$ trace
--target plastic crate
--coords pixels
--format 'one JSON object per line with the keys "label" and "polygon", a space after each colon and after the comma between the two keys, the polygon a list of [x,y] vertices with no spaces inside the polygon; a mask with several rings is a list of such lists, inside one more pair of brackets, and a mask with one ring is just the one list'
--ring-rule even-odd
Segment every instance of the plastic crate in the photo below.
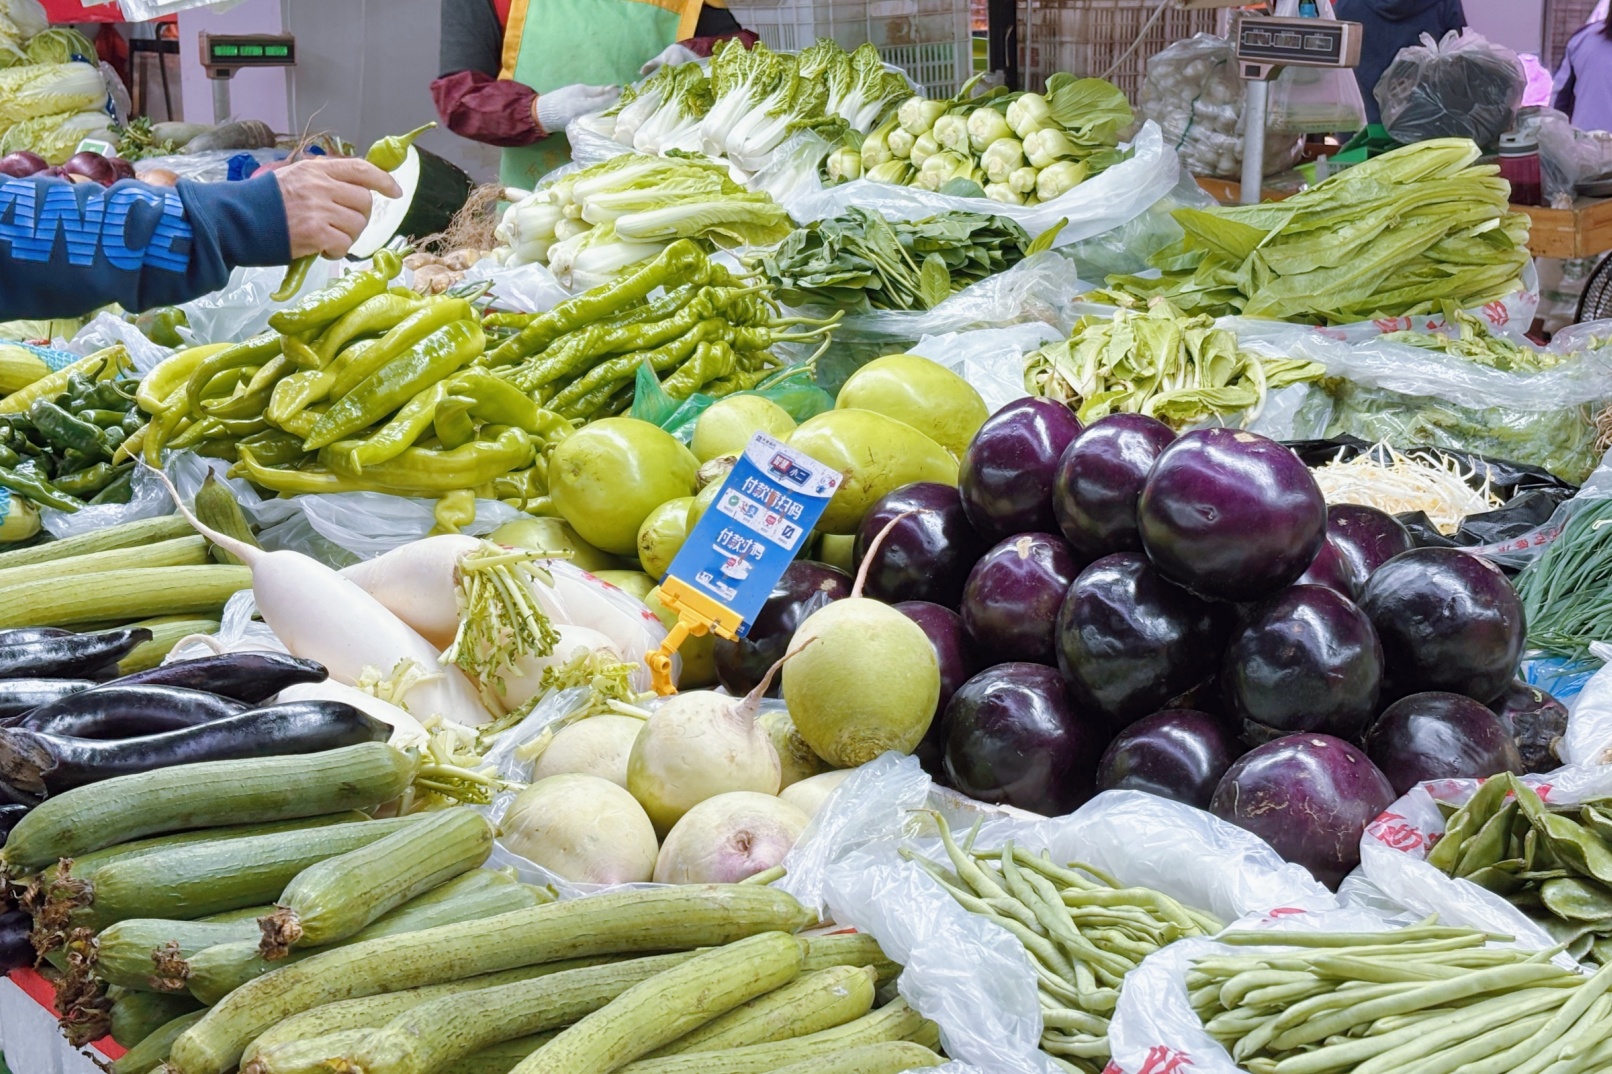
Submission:
{"label": "plastic crate", "polygon": [[848,50],[870,41],[887,62],[901,68],[932,97],[949,97],[972,75],[973,51],[969,0],[776,0],[745,0],[729,4],[742,26],[755,32],[770,49],[798,52],[820,38],[831,38]]}
{"label": "plastic crate", "polygon": [[[1038,0],[1018,4],[1022,69],[1026,88],[1040,91],[1049,75],[1063,70],[1078,77],[1108,77],[1135,104],[1143,82],[1146,60],[1169,45],[1200,32],[1215,33],[1221,12],[1217,9],[1181,10],[1170,0]],[[1109,74],[1117,60],[1120,66]]]}

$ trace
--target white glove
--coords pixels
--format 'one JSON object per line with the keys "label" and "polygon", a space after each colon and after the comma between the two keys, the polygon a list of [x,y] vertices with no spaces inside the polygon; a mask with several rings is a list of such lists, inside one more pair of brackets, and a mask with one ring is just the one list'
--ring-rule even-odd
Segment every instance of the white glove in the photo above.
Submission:
{"label": "white glove", "polygon": [[702,57],[685,46],[678,44],[669,46],[654,58],[644,64],[640,70],[641,75],[650,75],[662,66],[675,65],[699,61]]}
{"label": "white glove", "polygon": [[538,95],[535,112],[538,124],[545,134],[563,134],[570,122],[582,116],[604,110],[620,96],[620,86],[597,86],[576,84],[561,87]]}

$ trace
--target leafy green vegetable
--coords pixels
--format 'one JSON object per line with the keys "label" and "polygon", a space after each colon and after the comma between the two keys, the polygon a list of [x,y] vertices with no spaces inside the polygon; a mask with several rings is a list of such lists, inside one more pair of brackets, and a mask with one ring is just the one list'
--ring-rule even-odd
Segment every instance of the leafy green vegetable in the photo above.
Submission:
{"label": "leafy green vegetable", "polygon": [[1239,348],[1235,334],[1216,327],[1209,316],[1187,316],[1165,300],[1156,301],[1145,313],[1121,308],[1111,318],[1089,315],[1080,319],[1070,340],[1047,345],[1025,358],[1025,387],[1034,395],[1062,400],[1073,406],[1083,424],[1120,411],[1150,415],[1178,428],[1208,420],[1241,415],[1245,425],[1259,415],[1269,391],[1321,378],[1325,370],[1319,364],[1295,359],[1269,358]]}
{"label": "leafy green vegetable", "polygon": [[1516,580],[1516,588],[1523,603],[1529,645],[1554,654],[1579,658],[1589,655],[1589,644],[1604,637],[1606,617],[1612,613],[1607,596],[1612,587],[1612,499],[1585,502],[1568,521],[1558,538],[1525,567]]}
{"label": "leafy green vegetable", "polygon": [[959,289],[1016,265],[1033,248],[1029,235],[1014,221],[986,214],[954,213],[913,222],[892,222],[875,213],[853,208],[843,215],[793,232],[775,248],[750,259],[780,291],[780,298],[792,305],[821,304],[863,313],[871,309],[910,310],[930,309]]}
{"label": "leafy green vegetable", "polygon": [[1527,260],[1528,217],[1509,212],[1509,187],[1493,165],[1476,166],[1479,148],[1465,139],[1437,139],[1408,146],[1353,167],[1286,201],[1249,206],[1177,210],[1174,214],[1186,237],[1151,260],[1161,277],[1111,276],[1108,301],[1132,305],[1163,296],[1187,313],[1236,314],[1307,323],[1341,324],[1453,308],[1473,308],[1517,290]]}
{"label": "leafy green vegetable", "polygon": [[1485,321],[1459,309],[1445,311],[1446,323],[1457,330],[1455,334],[1400,331],[1383,334],[1382,341],[1400,343],[1465,359],[1479,365],[1507,372],[1536,373],[1558,366],[1567,355],[1521,345],[1505,337],[1496,336]]}

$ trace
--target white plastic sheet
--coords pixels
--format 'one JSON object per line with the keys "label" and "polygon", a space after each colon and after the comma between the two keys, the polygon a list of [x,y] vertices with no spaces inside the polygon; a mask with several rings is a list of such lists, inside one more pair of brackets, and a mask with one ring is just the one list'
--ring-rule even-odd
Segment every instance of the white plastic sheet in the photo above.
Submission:
{"label": "white plastic sheet", "polygon": [[1009,403],[1028,395],[1024,385],[1024,357],[1043,345],[1063,339],[1068,334],[1044,322],[1035,321],[1003,328],[971,330],[923,337],[909,352],[931,359],[963,377],[979,392],[989,411],[993,413]]}
{"label": "white plastic sheet", "polygon": [[[286,302],[275,302],[270,296],[281,287],[287,270],[281,267],[236,268],[223,288],[178,307],[187,314],[188,326],[178,331],[191,344],[240,342],[267,330],[269,317],[279,309],[295,303],[305,296],[329,285],[344,266],[342,262],[321,259],[314,264],[301,288]],[[360,266],[344,264],[348,271]]]}
{"label": "white plastic sheet", "polygon": [[785,864],[788,874],[779,884],[806,904],[824,909],[836,921],[872,933],[890,956],[905,965],[899,991],[916,1009],[939,1023],[946,1052],[961,1064],[953,1069],[1026,1074],[1050,1074],[1055,1068],[1037,1047],[1042,1028],[1033,972],[1020,944],[1000,928],[964,910],[919,868],[899,856],[903,846],[938,861],[944,854],[922,810],[937,809],[958,829],[983,819],[974,845],[992,849],[1009,840],[1034,850],[1048,849],[1057,861],[1084,861],[1113,873],[1124,883],[1148,885],[1227,920],[1266,910],[1336,910],[1337,900],[1300,867],[1284,862],[1261,840],[1204,812],[1139,792],[1108,792],[1066,817],[1044,818],[979,805],[935,789],[913,758],[887,754],[848,778],[829,799]]}

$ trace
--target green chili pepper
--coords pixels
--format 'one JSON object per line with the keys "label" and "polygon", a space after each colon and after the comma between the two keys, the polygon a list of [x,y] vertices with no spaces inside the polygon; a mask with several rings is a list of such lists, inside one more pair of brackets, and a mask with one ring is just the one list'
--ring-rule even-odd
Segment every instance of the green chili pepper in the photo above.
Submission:
{"label": "green chili pepper", "polygon": [[696,348],[694,355],[661,384],[663,389],[672,399],[685,400],[710,381],[732,374],[736,371],[736,357],[733,350],[725,341],[701,342]]}
{"label": "green chili pepper", "polygon": [[218,418],[204,417],[194,422],[182,432],[172,438],[166,446],[175,450],[183,450],[191,448],[205,440],[215,439],[224,435],[222,422]]}
{"label": "green chili pepper", "polygon": [[362,303],[330,326],[314,343],[313,350],[318,359],[316,368],[322,368],[331,363],[346,345],[362,336],[380,335],[388,331],[422,306],[424,301],[418,294],[408,299],[386,292]]}
{"label": "green chili pepper", "polygon": [[81,499],[94,495],[106,487],[120,472],[108,463],[101,462],[73,474],[59,477],[55,480],[54,485],[58,491]]}
{"label": "green chili pepper", "polygon": [[476,429],[471,413],[476,400],[466,397],[449,395],[434,409],[433,430],[442,447],[448,449],[457,448],[475,439]]}
{"label": "green chili pepper", "polygon": [[657,376],[676,367],[689,358],[700,344],[721,338],[728,329],[726,322],[715,317],[701,322],[685,334],[659,347],[610,359],[597,365],[554,397],[549,403],[549,408],[566,417],[579,417],[574,404],[606,384],[612,384],[633,376],[640,364],[647,361]]}
{"label": "green chili pepper", "polygon": [[302,288],[312,267],[317,260],[317,255],[306,255],[292,261],[280,286],[270,297],[272,301],[281,302],[289,300]]}
{"label": "green chili pepper", "polygon": [[294,434],[271,428],[258,433],[243,437],[240,441],[241,447],[249,449],[257,460],[268,466],[284,466],[301,460],[306,454],[302,447],[303,437]]}
{"label": "green chili pepper", "polygon": [[366,160],[371,164],[387,172],[393,172],[405,162],[410,148],[419,137],[436,127],[437,123],[433,122],[405,134],[390,136],[373,143],[366,155]]}
{"label": "green chili pepper", "polygon": [[134,380],[111,380],[97,383],[85,398],[90,406],[102,409],[126,410],[135,402],[138,391],[138,382]]}
{"label": "green chili pepper", "polygon": [[365,482],[320,470],[295,470],[263,465],[253,454],[251,450],[243,445],[237,445],[238,460],[230,476],[241,476],[254,484],[274,492],[292,495],[329,493],[372,490]]}
{"label": "green chili pepper", "polygon": [[378,341],[355,344],[342,354],[333,365],[340,367],[329,391],[330,396],[339,398],[348,395],[363,381],[433,333],[455,322],[475,318],[474,308],[464,299],[437,299],[407,317]]}
{"label": "green chili pepper", "polygon": [[85,506],[81,500],[58,491],[43,477],[20,468],[0,469],[0,486],[35,503],[68,512],[75,512]]}
{"label": "green chili pepper", "polygon": [[482,424],[506,425],[517,427],[534,434],[542,434],[540,410],[530,397],[505,380],[483,369],[473,367],[461,371],[452,378],[453,394],[464,396],[476,401],[470,414]]}
{"label": "green chili pepper", "polygon": [[307,407],[326,398],[336,375],[328,370],[306,370],[289,375],[275,385],[264,413],[273,424],[283,427]]}
{"label": "green chili pepper", "polygon": [[212,379],[203,387],[198,408],[204,412],[208,403],[219,404],[235,397],[241,387],[252,379],[260,367],[250,366],[222,371]]}
{"label": "green chili pepper", "polygon": [[456,372],[482,353],[486,336],[476,320],[461,320],[439,330],[381,368],[336,401],[315,426],[305,445],[309,450],[316,450],[380,420],[430,385]]}
{"label": "green chili pepper", "polygon": [[20,463],[21,458],[15,450],[8,446],[0,445],[0,467],[8,468],[13,468]]}
{"label": "green chili pepper", "polygon": [[473,524],[476,517],[476,493],[470,489],[458,489],[443,494],[438,500],[434,510],[435,526],[432,533],[459,533],[463,527]]}
{"label": "green chili pepper", "polygon": [[302,339],[293,335],[284,335],[283,340],[283,354],[295,366],[302,369],[321,369],[324,363],[320,359],[319,355]]}
{"label": "green chili pepper", "polygon": [[386,291],[390,281],[401,269],[401,260],[393,251],[383,250],[375,254],[371,270],[349,273],[327,287],[310,295],[297,305],[278,311],[269,318],[270,326],[279,332],[288,335],[320,331],[362,303]]}
{"label": "green chili pepper", "polygon": [[[355,473],[397,457],[416,442],[432,424],[439,404],[448,396],[448,382],[439,382],[417,395],[400,409],[390,422],[364,440],[357,442],[347,454],[347,461],[343,468]],[[336,448],[347,442],[339,442],[331,448]]]}
{"label": "green chili pepper", "polygon": [[110,459],[116,447],[107,447],[104,431],[97,426],[68,413],[57,405],[46,400],[38,400],[29,408],[29,416],[44,437],[53,445],[63,450],[74,449],[95,460]]}
{"label": "green chili pepper", "polygon": [[[365,469],[361,475],[347,474],[350,478],[360,477],[369,488],[398,494],[439,495],[461,489],[475,489],[511,472],[530,467],[534,458],[534,447],[530,437],[519,429],[488,427],[489,439],[478,439],[454,449],[442,450],[412,447],[393,460]],[[321,459],[334,470],[333,460],[326,461],[322,452]]]}
{"label": "green chili pepper", "polygon": [[283,341],[280,335],[271,332],[260,335],[212,355],[202,361],[192,373],[185,386],[185,408],[192,413],[197,412],[204,388],[221,372],[249,367],[259,367],[281,354]]}
{"label": "green chili pepper", "polygon": [[74,416],[83,421],[88,422],[103,429],[112,428],[120,428],[129,415],[126,411],[91,409],[87,408],[77,411]]}
{"label": "green chili pepper", "polygon": [[643,300],[658,287],[675,282],[694,282],[703,284],[709,276],[711,262],[690,239],[679,239],[671,244],[655,258],[606,286],[594,289],[561,303],[533,321],[489,355],[487,365],[508,364],[534,353],[565,333],[581,328]]}
{"label": "green chili pepper", "polygon": [[121,468],[121,472],[107,485],[89,500],[90,505],[96,506],[106,504],[127,504],[132,498],[132,483],[135,468],[131,463]]}
{"label": "green chili pepper", "polygon": [[178,432],[183,424],[189,420],[187,413],[177,407],[166,411],[153,418],[142,445],[142,458],[149,466],[158,467],[161,463],[161,453],[170,438]]}

